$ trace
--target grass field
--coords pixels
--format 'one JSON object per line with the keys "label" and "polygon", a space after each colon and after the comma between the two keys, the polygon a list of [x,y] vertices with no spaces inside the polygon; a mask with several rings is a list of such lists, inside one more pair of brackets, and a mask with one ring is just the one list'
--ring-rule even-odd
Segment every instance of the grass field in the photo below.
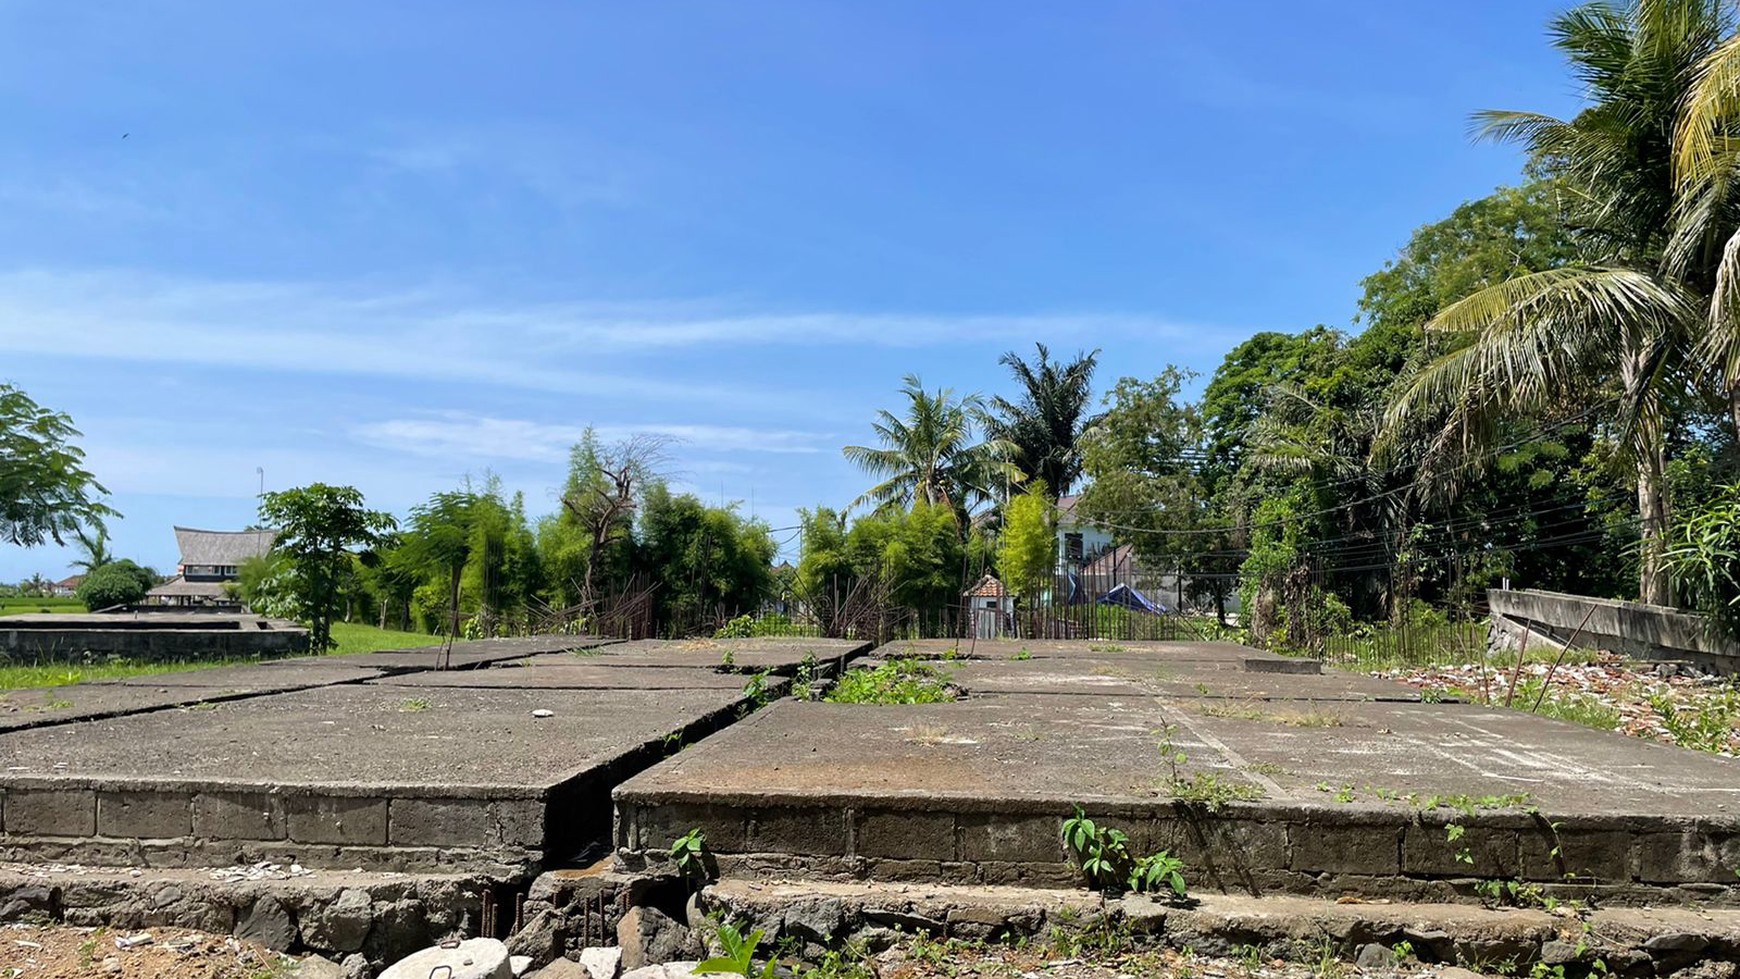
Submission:
{"label": "grass field", "polygon": [[[251,662],[246,660],[141,663],[125,660],[83,664],[61,663],[0,666],[0,691],[34,687],[60,686],[78,683],[185,671]],[[333,654],[342,655],[425,646],[439,641],[438,637],[415,633],[384,630],[364,624],[339,622],[333,624],[333,635],[338,644]]]}
{"label": "grass field", "polygon": [[334,622],[332,626],[332,636],[337,645],[333,654],[340,655],[421,647],[441,642],[442,638],[425,634],[381,629],[373,626],[359,623]]}
{"label": "grass field", "polygon": [[0,616],[48,612],[53,613],[82,613],[86,611],[83,605],[75,598],[30,598],[6,597],[0,599]]}

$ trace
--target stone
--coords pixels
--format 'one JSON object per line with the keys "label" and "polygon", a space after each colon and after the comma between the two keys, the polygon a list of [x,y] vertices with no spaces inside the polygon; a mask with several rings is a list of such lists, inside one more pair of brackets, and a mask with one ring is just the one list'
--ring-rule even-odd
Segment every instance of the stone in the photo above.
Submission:
{"label": "stone", "polygon": [[288,912],[279,900],[268,895],[259,898],[235,929],[233,934],[239,939],[255,942],[270,950],[282,952],[287,951],[295,944],[298,934],[295,926]]}
{"label": "stone", "polygon": [[689,961],[680,961],[642,967],[625,973],[621,979],[690,979],[694,974],[694,967],[697,963]]}
{"label": "stone", "polygon": [[11,899],[0,908],[0,922],[13,922],[20,921],[45,924],[53,920],[54,894],[50,889],[43,887],[24,887],[11,892]]}
{"label": "stone", "polygon": [[297,979],[348,979],[343,966],[315,953],[300,960],[294,973]]}
{"label": "stone", "polygon": [[1453,966],[1448,966],[1437,969],[1437,979],[1486,979],[1481,974],[1464,968]]}
{"label": "stone", "polygon": [[786,931],[825,944],[844,926],[845,912],[842,902],[836,899],[826,899],[819,901],[802,903],[787,909],[784,918]]}
{"label": "stone", "polygon": [[617,979],[621,971],[622,959],[622,949],[618,947],[588,947],[579,952],[579,963],[591,979]]}
{"label": "stone", "polygon": [[344,959],[341,967],[343,972],[343,979],[374,979],[374,969],[368,959],[360,953],[353,953]]}
{"label": "stone", "polygon": [[[583,964],[561,957],[542,968],[527,975],[524,979],[588,979],[592,975]],[[615,979],[613,973],[611,979]]]}
{"label": "stone", "polygon": [[1360,969],[1367,970],[1389,969],[1395,965],[1395,957],[1393,952],[1389,947],[1379,943],[1368,943],[1359,948],[1355,963]]}
{"label": "stone", "polygon": [[643,906],[629,909],[617,926],[618,945],[622,948],[622,968],[631,972],[649,965],[678,960],[689,947],[692,934],[687,927],[654,908]]}
{"label": "stone", "polygon": [[1578,961],[1580,956],[1578,946],[1561,940],[1552,940],[1543,943],[1540,954],[1540,961],[1547,966],[1567,965]]}
{"label": "stone", "polygon": [[522,976],[529,971],[532,961],[529,956],[517,955],[510,955],[509,962],[511,973],[516,977]]}
{"label": "stone", "polygon": [[533,966],[541,966],[560,957],[565,950],[564,916],[552,910],[542,910],[532,916],[521,929],[506,941],[511,955],[521,955],[529,958]]}
{"label": "stone", "polygon": [[434,974],[446,979],[514,979],[507,946],[498,940],[479,938],[427,948],[402,959],[384,971],[378,979],[427,979]]}
{"label": "stone", "polygon": [[1687,933],[1665,933],[1653,936],[1643,943],[1642,948],[1653,955],[1694,953],[1702,951],[1710,943],[1706,937]]}
{"label": "stone", "polygon": [[372,904],[368,892],[355,888],[345,888],[336,900],[303,916],[302,939],[310,948],[348,953],[361,950],[373,923]]}

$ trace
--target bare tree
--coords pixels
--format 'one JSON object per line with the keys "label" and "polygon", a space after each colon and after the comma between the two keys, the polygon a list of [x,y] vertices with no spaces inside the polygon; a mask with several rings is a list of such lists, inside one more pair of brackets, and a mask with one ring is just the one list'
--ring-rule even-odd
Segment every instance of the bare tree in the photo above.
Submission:
{"label": "bare tree", "polygon": [[668,459],[667,449],[674,440],[663,435],[636,434],[604,446],[584,442],[581,450],[590,455],[587,465],[588,470],[572,480],[561,501],[564,508],[588,533],[588,549],[581,596],[583,606],[589,609],[594,605],[597,567],[607,547],[630,534],[642,494],[649,483],[660,478]]}

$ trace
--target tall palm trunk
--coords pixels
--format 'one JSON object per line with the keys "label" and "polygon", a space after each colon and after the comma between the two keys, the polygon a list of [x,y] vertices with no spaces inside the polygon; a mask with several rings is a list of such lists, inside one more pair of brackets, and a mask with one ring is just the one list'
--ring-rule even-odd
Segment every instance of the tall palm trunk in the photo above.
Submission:
{"label": "tall palm trunk", "polygon": [[1639,579],[1639,600],[1648,604],[1669,606],[1673,604],[1672,589],[1664,554],[1667,513],[1664,431],[1660,407],[1647,392],[1647,353],[1640,342],[1630,340],[1622,357],[1621,377],[1628,403],[1639,406],[1634,452],[1636,456],[1638,513],[1640,522]]}

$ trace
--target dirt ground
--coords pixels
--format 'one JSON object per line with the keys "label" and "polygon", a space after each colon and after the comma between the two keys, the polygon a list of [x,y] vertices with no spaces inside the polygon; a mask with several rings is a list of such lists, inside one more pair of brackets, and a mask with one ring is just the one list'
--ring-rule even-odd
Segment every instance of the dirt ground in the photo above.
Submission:
{"label": "dirt ground", "polygon": [[[87,977],[118,977],[122,979],[293,979],[298,973],[295,960],[238,940],[179,929],[152,928],[142,932],[119,932],[111,929],[58,926],[7,925],[0,928],[0,979],[83,979]],[[123,948],[118,945],[148,934],[151,940]]]}

